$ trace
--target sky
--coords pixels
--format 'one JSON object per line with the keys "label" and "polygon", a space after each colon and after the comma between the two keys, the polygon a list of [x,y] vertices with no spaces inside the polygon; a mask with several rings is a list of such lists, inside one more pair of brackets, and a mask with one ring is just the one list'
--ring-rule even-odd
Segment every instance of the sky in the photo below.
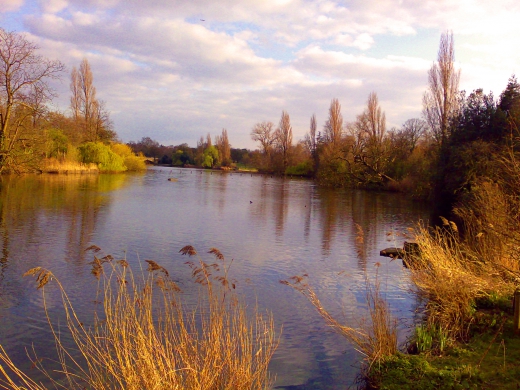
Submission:
{"label": "sky", "polygon": [[0,0],[0,28],[21,33],[39,46],[40,54],[63,62],[67,68],[61,80],[53,84],[58,96],[52,101],[53,108],[68,114],[70,71],[86,57],[91,66],[98,98],[106,103],[119,138],[124,142],[150,137],[164,145],[188,144],[194,147],[199,138],[209,133],[214,137],[226,129],[232,147],[253,149],[258,147],[249,135],[257,122],[268,121],[278,124],[282,111],[289,112],[295,141],[301,140],[309,130],[310,116],[316,115],[319,132],[326,121],[331,100],[336,97],[341,104],[344,121],[351,122],[363,111],[369,94],[375,91],[387,119],[387,128],[400,127],[407,119],[421,117],[423,94],[427,88],[427,72],[436,59],[441,33],[452,30],[454,36],[456,65],[461,69],[460,89],[469,92],[479,88],[498,97],[505,88],[510,76],[519,72],[520,1],[514,0],[354,0],[348,1],[306,0]]}

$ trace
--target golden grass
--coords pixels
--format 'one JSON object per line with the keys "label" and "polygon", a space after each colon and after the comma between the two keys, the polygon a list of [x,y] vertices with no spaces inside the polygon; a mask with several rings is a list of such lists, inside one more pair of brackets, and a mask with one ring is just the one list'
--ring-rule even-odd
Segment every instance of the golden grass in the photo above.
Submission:
{"label": "golden grass", "polygon": [[[167,270],[152,260],[147,260],[148,276],[142,281],[137,281],[125,260],[116,261],[110,256],[94,257],[92,272],[104,285],[103,313],[91,328],[84,327],[59,281],[55,280],[61,292],[69,330],[80,356],[73,354],[73,347],[62,345],[59,330],[54,328],[48,316],[49,324],[54,335],[61,367],[61,372],[49,373],[37,359],[32,360],[52,381],[55,388],[132,389],[263,389],[270,386],[271,381],[267,368],[278,343],[271,314],[261,315],[257,309],[247,308],[235,293],[234,282],[228,279],[229,267],[219,250],[212,248],[210,252],[217,259],[211,264],[199,260],[187,263],[191,267],[194,282],[200,285],[199,304],[193,309],[188,309],[181,303],[179,286],[169,277]],[[0,381],[0,389],[39,389],[43,388],[14,366],[4,350],[0,348],[0,360],[11,370],[11,374],[0,368],[4,379]],[[26,275],[34,275],[45,299],[45,285],[55,278],[50,271],[38,267],[28,271]],[[195,248],[188,246],[181,249],[182,253],[191,256],[196,255]],[[98,251],[96,246],[89,250]]]}
{"label": "golden grass", "polygon": [[520,280],[518,256],[520,248],[518,236],[520,229],[519,222],[511,208],[511,203],[497,185],[489,183],[482,183],[479,188],[474,190],[472,198],[455,210],[456,215],[462,220],[463,234],[454,222],[443,219],[443,226],[432,229],[419,226],[416,233],[416,240],[420,248],[420,253],[410,259],[412,280],[418,294],[426,299],[426,322],[429,327],[440,329],[454,339],[465,339],[468,335],[469,328],[473,320],[477,301],[492,296],[511,296]]}
{"label": "golden grass", "polygon": [[40,168],[42,172],[47,173],[72,173],[95,172],[100,172],[96,164],[85,164],[70,160],[65,160],[61,161],[57,159],[53,158],[46,158],[42,163]]}
{"label": "golden grass", "polygon": [[376,279],[374,283],[371,283],[366,275],[366,294],[367,306],[369,318],[362,319],[356,327],[343,324],[333,317],[322,305],[319,299],[314,291],[307,282],[307,275],[299,276],[294,276],[286,280],[282,280],[281,283],[290,286],[304,295],[332,329],[344,337],[353,344],[357,351],[363,355],[367,364],[364,368],[364,372],[367,373],[372,365],[381,361],[397,352],[397,322],[392,316],[390,312],[386,301],[383,297],[380,290],[380,283],[376,272]]}

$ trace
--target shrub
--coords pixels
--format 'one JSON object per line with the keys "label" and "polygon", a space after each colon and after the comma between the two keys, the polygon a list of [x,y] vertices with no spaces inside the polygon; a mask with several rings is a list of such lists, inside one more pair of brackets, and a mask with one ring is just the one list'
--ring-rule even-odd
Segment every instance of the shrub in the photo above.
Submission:
{"label": "shrub", "polygon": [[144,161],[144,159],[132,155],[132,156],[125,157],[124,161],[124,165],[125,165],[128,171],[139,171],[146,170],[146,165]]}
{"label": "shrub", "polygon": [[111,145],[112,151],[123,158],[124,165],[128,171],[137,171],[146,170],[146,165],[143,157],[139,157],[135,155],[129,145],[119,143],[115,143]]}
{"label": "shrub", "polygon": [[80,156],[81,162],[86,164],[93,163],[97,164],[100,170],[100,171],[111,172],[121,172],[127,170],[127,169],[124,163],[124,159],[113,151],[112,151],[110,147],[100,142],[88,142],[78,146],[78,151]]}
{"label": "shrub", "polygon": [[285,174],[287,175],[304,176],[309,177],[313,175],[313,165],[312,161],[308,160],[298,164],[295,166],[291,166],[286,168]]}
{"label": "shrub", "polygon": [[420,226],[415,237],[420,249],[420,254],[407,261],[411,266],[411,278],[416,287],[418,295],[426,299],[426,326],[430,329],[441,329],[451,339],[468,339],[470,326],[475,319],[476,303],[480,299],[494,295],[511,295],[515,288],[516,277],[518,270],[518,265],[513,268],[511,258],[503,255],[503,241],[491,239],[486,243],[485,247],[480,247],[474,244],[475,237],[465,238],[461,237],[458,227],[454,222],[443,219],[444,225],[430,230]]}

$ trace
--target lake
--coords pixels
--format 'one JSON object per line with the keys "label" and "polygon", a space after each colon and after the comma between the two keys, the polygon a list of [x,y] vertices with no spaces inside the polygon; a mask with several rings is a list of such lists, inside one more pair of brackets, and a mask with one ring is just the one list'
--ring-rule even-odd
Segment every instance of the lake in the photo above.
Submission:
{"label": "lake", "polygon": [[[97,286],[88,265],[94,255],[84,250],[93,244],[117,258],[125,257],[135,271],[146,259],[152,259],[166,268],[188,297],[194,293],[185,257],[178,252],[185,245],[194,245],[203,260],[211,258],[205,253],[212,247],[218,248],[232,263],[230,274],[237,281],[237,290],[249,304],[272,312],[278,330],[283,328],[279,346],[270,366],[270,372],[276,376],[275,389],[342,389],[354,385],[362,357],[345,339],[330,330],[312,306],[301,294],[279,282],[295,275],[309,274],[308,280],[327,310],[350,325],[356,325],[365,315],[365,274],[372,280],[378,271],[382,291],[399,322],[401,341],[404,341],[416,318],[417,301],[409,291],[408,273],[400,261],[378,256],[380,250],[392,246],[402,246],[409,228],[428,216],[426,205],[408,200],[403,194],[324,189],[317,187],[313,181],[235,172],[231,173],[152,167],[142,174],[84,175],[33,175],[0,177],[0,342],[16,363],[29,370],[26,349],[34,347],[40,357],[53,357],[54,343],[43,309],[42,295],[31,278],[22,278],[23,273],[32,267],[41,266],[50,269],[62,283],[78,313],[87,316],[92,313]],[[60,295],[56,288],[48,287],[47,303],[51,316],[63,318]]]}

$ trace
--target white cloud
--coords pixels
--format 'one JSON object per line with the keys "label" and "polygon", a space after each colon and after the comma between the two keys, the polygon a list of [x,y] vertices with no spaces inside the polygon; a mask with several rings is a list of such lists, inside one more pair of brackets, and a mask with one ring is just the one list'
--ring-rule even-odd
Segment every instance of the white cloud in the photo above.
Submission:
{"label": "white cloud", "polygon": [[11,12],[16,11],[21,8],[21,7],[24,3],[24,0],[0,0],[0,14],[3,12]]}
{"label": "white cloud", "polygon": [[353,43],[353,45],[357,47],[362,50],[367,50],[373,45],[374,41],[374,39],[367,33],[363,33],[359,35],[358,35]]}
{"label": "white cloud", "polygon": [[[40,2],[41,12],[23,16],[26,28],[48,56],[62,59],[71,69],[85,57],[91,62],[98,92],[112,111],[117,131],[124,140],[139,139],[146,134],[165,143],[194,142],[201,135],[227,128],[233,145],[253,147],[249,132],[254,123],[263,120],[278,121],[282,108],[289,111],[297,139],[307,131],[310,116],[316,112],[319,121],[324,121],[331,97],[340,98],[346,120],[353,120],[363,109],[369,92],[376,91],[391,125],[400,125],[406,119],[420,115],[422,94],[427,84],[426,72],[433,62],[440,32],[451,29],[455,32],[456,56],[462,68],[461,86],[467,89],[481,87],[499,94],[520,61],[520,53],[514,50],[519,32],[516,21],[520,5],[508,0],[491,3],[473,0],[455,2],[448,0],[404,1],[382,0],[355,0],[345,3],[328,0],[248,0],[244,1],[228,0],[152,0],[50,0]],[[66,77],[59,87],[61,106],[68,106],[68,84]],[[0,0],[13,10],[21,8],[23,2]],[[397,50],[406,41],[406,50]]]}
{"label": "white cloud", "polygon": [[66,0],[39,0],[41,6],[44,13],[54,13],[59,12],[66,8],[68,5],[68,1]]}

